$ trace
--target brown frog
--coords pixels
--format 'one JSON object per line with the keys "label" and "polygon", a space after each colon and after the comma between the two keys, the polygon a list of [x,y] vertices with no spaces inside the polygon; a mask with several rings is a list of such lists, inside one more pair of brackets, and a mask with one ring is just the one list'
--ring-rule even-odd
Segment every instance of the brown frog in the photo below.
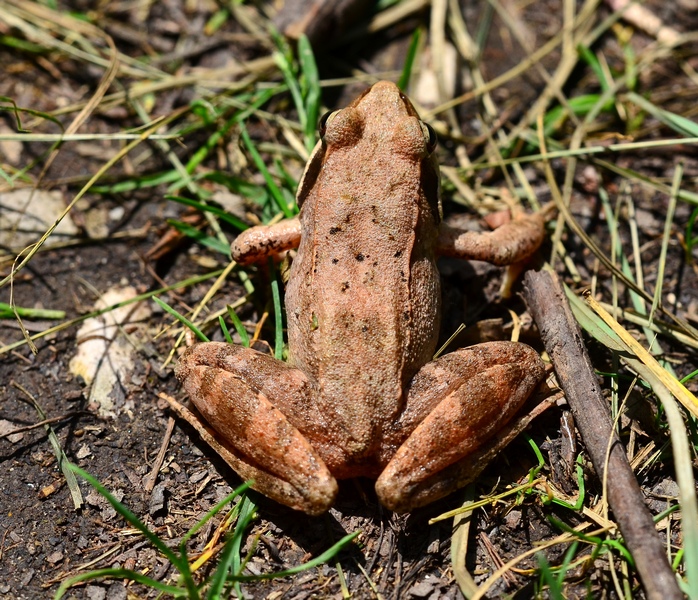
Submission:
{"label": "brown frog", "polygon": [[377,478],[376,491],[382,504],[395,511],[407,511],[437,499],[464,485],[470,456],[507,423],[542,380],[545,368],[537,354],[523,343],[493,342],[460,349],[432,361],[439,331],[440,281],[435,260],[439,254],[487,261],[500,265],[521,261],[536,251],[544,238],[544,218],[539,214],[522,216],[490,233],[459,232],[442,223],[435,133],[418,116],[410,101],[392,82],[378,82],[343,110],[336,111],[321,121],[321,138],[310,159],[298,190],[299,217],[271,226],[254,227],[240,235],[233,244],[233,256],[239,263],[250,263],[282,250],[298,247],[286,292],[289,359],[288,364],[245,347],[214,342],[195,345],[184,352],[176,373],[194,404],[228,450],[241,477],[255,480],[255,489],[288,506],[316,515],[329,509],[337,493],[337,479],[361,476]]}

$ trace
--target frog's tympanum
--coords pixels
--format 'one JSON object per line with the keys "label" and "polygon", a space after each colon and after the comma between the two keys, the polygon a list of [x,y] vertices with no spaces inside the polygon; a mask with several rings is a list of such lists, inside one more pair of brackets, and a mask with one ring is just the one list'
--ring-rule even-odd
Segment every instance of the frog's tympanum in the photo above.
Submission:
{"label": "frog's tympanum", "polygon": [[435,133],[419,117],[407,97],[391,82],[378,82],[344,109],[330,114],[321,121],[321,139],[310,158],[298,190],[299,217],[276,225],[255,227],[242,233],[233,244],[233,258],[244,264],[264,259],[271,254],[297,247],[286,291],[289,363],[244,347],[212,342],[189,347],[178,364],[177,375],[196,407],[235,459],[235,468],[262,493],[286,505],[316,515],[329,509],[337,493],[337,479],[365,476],[377,479],[375,487],[380,503],[396,511],[408,511],[448,494],[464,484],[458,468],[467,469],[470,455],[498,433],[543,379],[544,368],[537,354],[527,345],[509,342],[486,343],[460,349],[432,361],[439,333],[440,283],[436,262],[438,255],[484,260],[500,265],[518,262],[533,254],[544,237],[544,218],[538,214],[519,217],[489,233],[461,232],[442,224]]}

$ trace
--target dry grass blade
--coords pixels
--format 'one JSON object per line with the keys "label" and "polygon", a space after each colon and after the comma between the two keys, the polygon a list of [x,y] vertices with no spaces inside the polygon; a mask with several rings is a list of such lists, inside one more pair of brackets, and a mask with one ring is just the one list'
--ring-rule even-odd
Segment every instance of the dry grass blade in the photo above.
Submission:
{"label": "dry grass blade", "polygon": [[616,334],[631,353],[636,356],[652,373],[655,379],[661,382],[694,417],[698,418],[698,399],[680,382],[669,374],[643,346],[638,342],[591,296],[587,294],[586,301],[591,307]]}
{"label": "dry grass blade", "polygon": [[466,567],[465,563],[468,547],[468,542],[472,513],[470,506],[474,497],[472,485],[466,489],[466,498],[463,507],[464,512],[454,516],[453,523],[453,532],[451,540],[451,560],[454,576],[458,584],[460,590],[467,599],[471,599],[477,592],[477,585]]}
{"label": "dry grass blade", "polygon": [[[118,308],[145,300],[151,298],[156,295],[165,293],[169,291],[210,279],[219,275],[220,271],[215,272],[192,278],[185,281],[176,283],[147,293],[141,294],[129,300],[112,305],[100,310],[94,311],[46,329],[31,336],[31,341],[35,341],[72,327],[90,318],[113,311]],[[18,348],[27,343],[27,339],[24,339],[1,346],[0,347],[0,356]]]}
{"label": "dry grass blade", "polygon": [[683,175],[683,167],[680,163],[675,170],[669,204],[666,215],[665,224],[658,267],[657,282],[654,297],[649,315],[650,322],[653,321],[657,308],[661,301],[668,248],[672,230],[677,201],[678,192],[681,186],[681,182]]}
{"label": "dry grass blade", "polygon": [[[215,295],[219,291],[236,264],[234,261],[231,261],[222,272],[221,272],[191,315],[190,319],[194,321],[198,318],[199,314],[204,310],[208,303]],[[173,346],[169,355],[163,367],[167,365],[174,357],[177,349],[184,339],[186,332],[182,331],[177,341]],[[217,314],[209,318],[209,322],[217,318]],[[221,311],[221,315],[225,311]]]}
{"label": "dry grass blade", "polygon": [[619,315],[623,320],[640,326],[649,331],[666,336],[675,340],[680,344],[694,349],[698,349],[698,340],[685,335],[674,326],[662,321],[659,321],[655,318],[651,323],[646,315],[637,313],[631,309],[621,309],[602,302],[601,304],[607,311]]}

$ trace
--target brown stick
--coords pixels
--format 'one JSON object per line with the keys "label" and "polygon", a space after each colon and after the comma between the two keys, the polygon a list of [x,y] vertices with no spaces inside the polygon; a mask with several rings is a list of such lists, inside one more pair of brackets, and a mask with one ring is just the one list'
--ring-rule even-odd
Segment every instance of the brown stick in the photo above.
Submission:
{"label": "brown stick", "polygon": [[63,415],[56,417],[46,419],[30,425],[17,427],[5,432],[0,433],[0,439],[4,437],[8,437],[12,435],[28,431],[50,424],[56,423],[79,415],[90,414],[85,411],[72,411]]}
{"label": "brown stick", "polygon": [[144,486],[145,491],[148,493],[152,492],[157,481],[158,475],[164,461],[173,431],[176,423],[174,417],[170,416],[168,422],[164,437],[163,438],[159,452]]}
{"label": "brown stick", "polygon": [[572,411],[582,438],[589,452],[596,474],[603,480],[606,463],[608,467],[607,491],[609,504],[635,563],[649,600],[680,600],[684,597],[679,588],[674,574],[668,562],[663,544],[658,535],[650,512],[644,501],[644,497],[628,461],[622,445],[613,430],[610,413],[582,340],[581,334],[557,276],[549,272],[529,272],[525,276],[524,298],[541,333],[545,346]]}

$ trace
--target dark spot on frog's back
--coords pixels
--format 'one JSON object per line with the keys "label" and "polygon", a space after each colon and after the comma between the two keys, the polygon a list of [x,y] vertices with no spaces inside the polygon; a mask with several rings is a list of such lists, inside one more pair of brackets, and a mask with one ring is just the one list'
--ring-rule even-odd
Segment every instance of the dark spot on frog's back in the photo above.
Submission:
{"label": "dark spot on frog's back", "polygon": [[362,262],[365,258],[365,256],[361,253],[359,253],[355,255],[356,260],[360,262]]}
{"label": "dark spot on frog's back", "polygon": [[399,250],[395,252],[394,256],[395,258],[399,258],[401,257],[403,253],[402,250]]}
{"label": "dark spot on frog's back", "polygon": [[330,236],[331,235],[335,235],[337,233],[342,231],[341,227],[331,227],[329,231]]}
{"label": "dark spot on frog's back", "polygon": [[348,280],[344,282],[343,281],[340,288],[342,292],[346,292],[345,291],[350,288]]}

